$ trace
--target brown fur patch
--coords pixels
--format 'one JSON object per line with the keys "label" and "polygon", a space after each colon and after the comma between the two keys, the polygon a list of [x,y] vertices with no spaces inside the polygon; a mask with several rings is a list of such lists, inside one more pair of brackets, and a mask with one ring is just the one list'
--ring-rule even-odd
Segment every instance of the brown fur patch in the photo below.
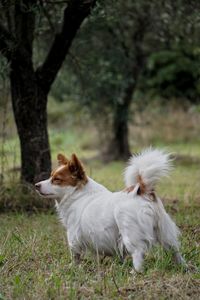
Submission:
{"label": "brown fur patch", "polygon": [[135,187],[134,185],[131,186],[126,188],[122,191],[129,193],[133,191]]}
{"label": "brown fur patch", "polygon": [[[141,195],[146,193],[149,197],[149,200],[153,201],[157,201],[156,195],[154,190],[151,190],[149,193],[146,189],[146,187],[142,179],[141,175],[138,175],[138,182],[139,184],[138,195]],[[134,185],[131,186],[126,188],[122,191],[129,193],[133,191],[135,187]]]}
{"label": "brown fur patch", "polygon": [[141,175],[138,175],[138,176],[137,180],[140,186],[140,194],[139,192],[140,195],[145,193],[146,191],[146,187],[142,179]]}
{"label": "brown fur patch", "polygon": [[53,184],[61,186],[75,186],[80,187],[88,182],[88,180],[83,167],[81,163],[75,154],[72,154],[71,160],[67,160],[65,156],[59,154],[57,158],[58,158],[59,167],[56,170],[52,171],[51,175],[52,179],[51,178],[52,184]]}

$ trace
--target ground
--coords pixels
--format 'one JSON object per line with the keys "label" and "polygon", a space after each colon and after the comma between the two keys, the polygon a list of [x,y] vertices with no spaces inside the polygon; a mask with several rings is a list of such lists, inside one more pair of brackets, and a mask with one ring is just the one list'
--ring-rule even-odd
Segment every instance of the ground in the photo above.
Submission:
{"label": "ground", "polygon": [[[163,200],[167,210],[180,228],[182,233],[181,242],[181,251],[188,264],[188,272],[177,266],[172,262],[170,253],[166,253],[159,247],[152,249],[145,259],[145,269],[143,274],[131,275],[132,268],[131,259],[127,258],[123,263],[117,258],[106,258],[102,261],[88,254],[78,266],[72,263],[64,230],[53,209],[47,213],[31,212],[9,212],[0,214],[0,300],[11,299],[143,299],[199,299],[200,291],[200,254],[199,250],[200,236],[199,216],[200,212],[200,173],[199,169],[200,161],[199,141],[195,137],[189,138],[196,127],[186,126],[180,129],[180,124],[176,126],[177,122],[172,122],[172,116],[167,122],[163,117],[161,128],[155,136],[153,124],[151,122],[151,133],[148,123],[146,129],[131,131],[131,140],[134,132],[138,136],[131,145],[134,152],[150,144],[159,147],[166,147],[178,157],[174,162],[175,167],[169,177],[161,181],[157,190]],[[51,147],[54,165],[56,164],[56,153],[61,151],[68,155],[72,152],[76,152],[85,162],[87,173],[96,180],[112,190],[119,190],[124,187],[122,177],[124,162],[114,162],[106,165],[98,159],[97,150],[91,140],[97,136],[95,130],[90,128],[89,133],[85,128],[84,132],[79,128],[64,131],[54,126],[50,130]],[[3,168],[7,170],[6,181],[0,192],[0,202],[13,201],[29,201],[18,193],[15,186],[19,161],[19,151],[17,139],[13,137],[4,143],[4,155],[1,164],[1,172]],[[171,130],[163,128],[164,121],[171,125]],[[171,133],[178,130],[179,134],[175,133],[174,140]],[[181,127],[187,123],[183,118]]]}

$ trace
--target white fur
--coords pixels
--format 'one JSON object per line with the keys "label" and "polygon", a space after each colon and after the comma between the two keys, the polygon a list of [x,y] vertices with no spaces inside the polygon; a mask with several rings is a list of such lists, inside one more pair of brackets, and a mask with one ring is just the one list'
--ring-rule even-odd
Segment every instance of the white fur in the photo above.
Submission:
{"label": "white fur", "polygon": [[170,154],[165,152],[161,150],[149,148],[143,151],[138,155],[133,155],[128,162],[128,166],[125,171],[124,178],[125,176],[125,183],[127,187],[137,184],[138,175],[141,176],[144,183],[150,190],[154,188],[158,180],[163,176],[167,176],[172,167],[171,163]]}
{"label": "white fur", "polygon": [[[42,193],[53,194],[58,201],[56,205],[59,216],[67,232],[68,242],[72,253],[76,257],[89,249],[99,254],[108,255],[117,254],[122,257],[128,252],[132,257],[133,261],[133,265],[136,271],[141,271],[143,262],[144,256],[148,249],[156,243],[160,243],[167,249],[174,249],[176,261],[183,264],[183,260],[179,252],[179,247],[178,238],[179,232],[175,224],[166,212],[160,199],[156,201],[152,201],[148,198],[148,194],[140,196],[135,190],[129,193],[122,191],[113,193],[90,178],[88,178],[88,183],[81,188],[67,187],[62,188],[51,184],[48,180],[40,182]],[[129,167],[125,170],[125,178],[127,185],[137,184],[137,175],[140,174],[148,188],[152,188],[160,177],[166,174],[169,169],[169,155],[159,150],[154,150],[148,149],[139,156],[135,156],[131,159]]]}

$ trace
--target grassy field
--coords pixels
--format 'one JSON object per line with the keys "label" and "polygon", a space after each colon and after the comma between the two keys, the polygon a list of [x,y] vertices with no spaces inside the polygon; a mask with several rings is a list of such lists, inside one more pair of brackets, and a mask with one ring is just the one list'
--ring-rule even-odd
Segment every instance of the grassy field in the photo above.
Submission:
{"label": "grassy field", "polygon": [[[116,258],[107,258],[103,262],[99,262],[96,257],[87,256],[78,267],[71,262],[69,251],[67,247],[65,233],[55,214],[13,214],[0,214],[0,299],[131,299],[198,299],[200,291],[199,285],[200,279],[198,271],[200,266],[199,241],[200,234],[199,219],[199,197],[200,193],[199,178],[199,166],[178,165],[170,178],[161,182],[159,186],[159,192],[164,198],[167,209],[182,230],[182,252],[189,265],[189,272],[185,273],[181,268],[174,265],[169,254],[158,248],[153,249],[146,257],[144,275],[131,276],[131,260],[127,259],[123,264]],[[112,190],[123,188],[121,175],[124,163],[112,163],[106,166],[97,161],[87,164],[88,172],[92,173],[94,178],[108,187]],[[105,177],[110,178],[107,183]]]}
{"label": "grassy field", "polygon": [[[172,139],[172,132],[176,122],[170,119],[171,129],[167,126],[164,130],[162,121],[162,131],[155,135],[156,124],[152,124],[150,132],[146,127],[134,132],[138,138],[131,140],[131,147],[134,152],[149,144],[160,147],[165,147],[179,157],[175,162],[175,167],[170,177],[162,181],[158,187],[158,192],[162,197],[168,212],[176,221],[182,232],[182,245],[181,250],[189,266],[188,272],[177,266],[171,260],[171,255],[158,247],[154,248],[147,256],[145,260],[145,269],[143,274],[133,276],[131,272],[132,268],[131,259],[127,258],[123,264],[116,258],[106,258],[103,262],[88,254],[79,265],[75,266],[71,260],[66,240],[65,232],[54,213],[8,213],[0,214],[0,300],[13,299],[138,299],[200,299],[200,253],[199,249],[200,235],[199,217],[200,213],[200,153],[199,140],[194,138],[188,140],[186,136],[190,135],[191,128],[181,128],[181,138],[176,138],[176,131]],[[93,129],[83,131],[79,128],[64,131],[53,125],[50,130],[51,148],[54,166],[56,162],[56,152],[64,152],[68,155],[74,151],[83,159],[88,174],[96,180],[112,190],[119,190],[124,187],[122,176],[124,162],[116,162],[105,164],[96,158],[98,154],[98,148],[93,145],[97,144],[98,136]],[[5,184],[15,183],[18,176],[19,158],[18,139],[12,136],[4,145],[5,156],[2,161],[7,172]],[[18,194],[14,184],[8,191],[12,201],[29,201]],[[5,198],[7,194],[0,191],[0,199]],[[187,123],[185,118],[181,124]],[[36,201],[44,201],[40,199]]]}

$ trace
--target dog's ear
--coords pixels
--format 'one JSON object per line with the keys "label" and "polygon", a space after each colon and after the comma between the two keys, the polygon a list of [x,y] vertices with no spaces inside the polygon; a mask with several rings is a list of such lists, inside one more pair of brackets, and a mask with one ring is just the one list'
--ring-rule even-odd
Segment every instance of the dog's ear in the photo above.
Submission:
{"label": "dog's ear", "polygon": [[79,179],[84,179],[85,175],[86,177],[84,169],[82,164],[76,155],[77,154],[72,154],[71,159],[69,162],[69,169],[73,175],[74,176]]}
{"label": "dog's ear", "polygon": [[64,155],[59,153],[57,156],[58,164],[60,165],[64,165],[68,163],[69,161]]}

